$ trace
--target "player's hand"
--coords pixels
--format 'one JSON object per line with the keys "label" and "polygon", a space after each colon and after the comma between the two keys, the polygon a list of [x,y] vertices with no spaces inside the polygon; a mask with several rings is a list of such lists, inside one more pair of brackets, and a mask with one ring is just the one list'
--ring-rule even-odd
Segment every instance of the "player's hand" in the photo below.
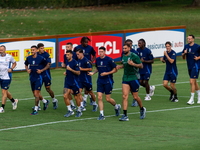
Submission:
{"label": "player's hand", "polygon": [[27,73],[28,72],[29,75],[31,73],[31,69],[28,69]]}
{"label": "player's hand", "polygon": [[121,66],[117,65],[116,68],[118,70],[119,70]]}
{"label": "player's hand", "polygon": [[200,59],[196,56],[194,56],[194,58],[196,61]]}
{"label": "player's hand", "polygon": [[103,76],[106,76],[107,74],[108,73],[104,72],[99,75]]}
{"label": "player's hand", "polygon": [[9,73],[12,73],[12,69],[10,67],[8,70]]}
{"label": "player's hand", "polygon": [[163,57],[162,58],[161,56],[160,61],[163,61]]}
{"label": "player's hand", "polygon": [[68,64],[66,68],[66,69],[70,71],[72,70],[69,66]]}
{"label": "player's hand", "polygon": [[166,56],[167,55],[167,51],[164,51],[164,55]]}
{"label": "player's hand", "polygon": [[42,73],[42,71],[38,69],[37,68],[37,73],[40,74]]}
{"label": "player's hand", "polygon": [[65,71],[63,74],[65,77],[67,75]]}
{"label": "player's hand", "polygon": [[128,60],[128,64],[132,66],[134,66],[135,62],[134,64],[132,60]]}
{"label": "player's hand", "polygon": [[184,53],[186,54],[187,53],[187,49],[183,51],[185,52]]}
{"label": "player's hand", "polygon": [[141,62],[144,62],[144,60],[145,59],[141,58]]}
{"label": "player's hand", "polygon": [[61,67],[63,67],[64,69],[65,65],[62,61]]}
{"label": "player's hand", "polygon": [[92,72],[88,72],[88,76],[89,75],[91,76],[95,74]]}
{"label": "player's hand", "polygon": [[93,64],[92,61],[90,61],[88,62],[92,65]]}

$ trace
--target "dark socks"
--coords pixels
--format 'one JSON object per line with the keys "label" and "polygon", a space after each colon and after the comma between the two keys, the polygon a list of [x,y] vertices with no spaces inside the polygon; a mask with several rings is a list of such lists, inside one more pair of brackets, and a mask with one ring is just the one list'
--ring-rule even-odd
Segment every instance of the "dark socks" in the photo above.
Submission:
{"label": "dark socks", "polygon": [[174,93],[172,89],[171,88],[170,92],[172,95]]}
{"label": "dark socks", "polygon": [[143,106],[141,109],[140,107],[140,110],[144,110]]}
{"label": "dark socks", "polygon": [[127,110],[123,110],[124,115],[127,116]]}
{"label": "dark socks", "polygon": [[4,110],[5,104],[2,104],[1,108],[2,106],[3,108]]}
{"label": "dark socks", "polygon": [[177,98],[177,94],[174,94],[174,98]]}
{"label": "dark socks", "polygon": [[15,101],[13,98],[9,100],[12,102],[13,104]]}

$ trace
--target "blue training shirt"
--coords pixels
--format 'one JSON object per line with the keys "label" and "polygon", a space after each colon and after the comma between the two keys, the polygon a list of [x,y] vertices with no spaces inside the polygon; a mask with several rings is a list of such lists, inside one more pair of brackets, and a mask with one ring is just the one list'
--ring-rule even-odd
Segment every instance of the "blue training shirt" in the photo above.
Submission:
{"label": "blue training shirt", "polygon": [[[130,52],[134,53],[139,56],[139,54],[136,50],[132,48],[130,51]],[[121,58],[122,61],[122,57],[124,53],[123,49],[122,51]]]}
{"label": "blue training shirt", "polygon": [[[139,57],[142,58],[144,59],[142,60],[153,60],[154,58],[152,53],[151,50],[145,47],[142,51],[139,47],[137,50],[139,54]],[[143,69],[139,69],[139,73],[142,74],[146,74],[148,72],[150,75],[152,71],[152,64],[151,63],[147,63],[143,62],[142,65],[143,63]]]}
{"label": "blue training shirt", "polygon": [[96,60],[96,65],[98,72],[98,77],[97,82],[99,82],[103,84],[106,84],[111,82],[114,83],[113,79],[113,75],[112,74],[105,76],[101,76],[100,74],[104,72],[109,72],[113,70],[115,67],[116,69],[116,65],[112,59],[113,58],[111,58],[107,56],[105,56],[102,60],[99,56]]}
{"label": "blue training shirt", "polygon": [[187,50],[186,58],[187,62],[187,65],[189,70],[195,67],[198,69],[200,68],[200,62],[199,60],[197,61],[194,59],[196,55],[198,58],[200,51],[200,46],[198,44],[194,43],[193,46],[191,46],[188,44],[185,45],[183,50],[182,53],[184,53],[184,50],[188,49]]}
{"label": "blue training shirt", "polygon": [[78,48],[82,49],[85,57],[90,61],[91,61],[91,55],[94,56],[96,55],[96,53],[93,47],[89,45],[86,46],[88,47],[82,47],[82,45],[79,45],[75,47],[74,51],[76,52]]}
{"label": "blue training shirt", "polygon": [[[79,80],[80,82],[84,82],[91,83],[91,76],[87,74],[89,73],[86,71],[81,71],[79,76]],[[78,61],[79,67],[84,68],[92,68],[91,64],[90,64],[88,59],[85,57],[84,56],[82,60],[78,59]]]}

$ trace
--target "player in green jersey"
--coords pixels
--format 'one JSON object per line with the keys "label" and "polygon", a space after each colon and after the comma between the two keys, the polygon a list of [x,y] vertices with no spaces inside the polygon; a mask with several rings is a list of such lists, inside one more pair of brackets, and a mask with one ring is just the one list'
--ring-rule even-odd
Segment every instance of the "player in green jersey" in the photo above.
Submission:
{"label": "player in green jersey", "polygon": [[117,70],[118,69],[124,68],[124,74],[122,80],[123,100],[123,113],[122,118],[119,118],[119,121],[128,121],[129,119],[127,115],[128,97],[130,91],[131,91],[134,98],[138,103],[140,107],[140,119],[144,119],[145,117],[146,108],[142,106],[142,102],[139,96],[138,97],[139,86],[139,82],[138,80],[140,79],[139,70],[138,68],[143,68],[142,62],[141,61],[139,57],[135,54],[131,52],[130,53],[131,48],[130,45],[126,44],[124,44],[123,49],[124,55],[123,53],[122,59],[123,65],[121,66],[117,66]]}

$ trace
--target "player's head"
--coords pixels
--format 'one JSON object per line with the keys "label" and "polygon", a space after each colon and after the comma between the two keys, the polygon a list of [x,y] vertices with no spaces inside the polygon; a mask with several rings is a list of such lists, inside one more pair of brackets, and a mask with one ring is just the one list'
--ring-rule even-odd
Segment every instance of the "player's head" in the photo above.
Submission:
{"label": "player's head", "polygon": [[129,53],[131,49],[131,46],[128,44],[126,42],[123,46],[123,51],[125,55]]}
{"label": "player's head", "polygon": [[129,44],[130,46],[131,48],[133,44],[133,42],[131,39],[127,39],[125,42],[125,44]]}
{"label": "player's head", "polygon": [[42,43],[38,43],[38,45],[37,46],[40,53],[44,53],[44,44]]}
{"label": "player's head", "polygon": [[69,41],[66,45],[66,51],[71,50],[72,50],[73,44],[70,42]]}
{"label": "player's head", "polygon": [[87,47],[88,45],[88,41],[92,41],[87,37],[85,36],[81,38],[81,44],[83,47]]}
{"label": "player's head", "polygon": [[33,56],[37,54],[37,49],[38,49],[36,45],[32,45],[34,46],[31,46],[31,53]]}
{"label": "player's head", "polygon": [[194,43],[195,36],[191,34],[191,35],[188,36],[187,41],[188,39],[188,44],[190,44]]}
{"label": "player's head", "polygon": [[171,42],[167,41],[165,44],[166,49],[169,53],[171,50]]}
{"label": "player's head", "polygon": [[99,54],[102,59],[104,57],[106,52],[106,48],[102,46],[102,47],[99,48]]}
{"label": "player's head", "polygon": [[83,52],[83,50],[79,48],[78,50],[77,48],[76,54],[78,58],[78,59],[82,59],[84,57]]}
{"label": "player's head", "polygon": [[140,39],[138,42],[139,49],[140,48],[144,48],[146,45],[146,43],[144,39]]}
{"label": "player's head", "polygon": [[0,54],[3,55],[5,54],[6,48],[4,45],[1,45],[0,48]]}
{"label": "player's head", "polygon": [[72,59],[73,53],[73,51],[71,50],[67,50],[66,52],[66,56],[68,61]]}

